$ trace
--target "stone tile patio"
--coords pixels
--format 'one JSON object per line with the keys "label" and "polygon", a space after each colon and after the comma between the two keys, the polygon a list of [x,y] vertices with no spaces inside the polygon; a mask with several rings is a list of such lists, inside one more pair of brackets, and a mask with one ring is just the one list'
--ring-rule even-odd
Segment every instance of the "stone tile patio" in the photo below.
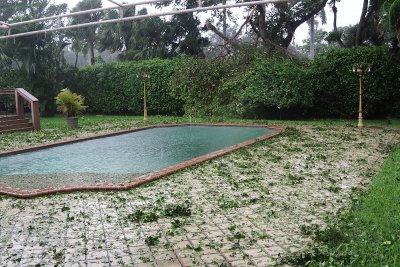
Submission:
{"label": "stone tile patio", "polygon": [[302,249],[312,241],[304,235],[304,230],[315,225],[323,227],[349,206],[354,191],[365,189],[373,175],[378,171],[391,147],[400,140],[399,131],[375,129],[360,130],[349,127],[321,127],[303,126],[289,129],[282,135],[240,150],[129,191],[100,193],[79,193],[49,196],[26,200],[2,196],[0,202],[0,266],[270,266],[279,264],[279,259]]}

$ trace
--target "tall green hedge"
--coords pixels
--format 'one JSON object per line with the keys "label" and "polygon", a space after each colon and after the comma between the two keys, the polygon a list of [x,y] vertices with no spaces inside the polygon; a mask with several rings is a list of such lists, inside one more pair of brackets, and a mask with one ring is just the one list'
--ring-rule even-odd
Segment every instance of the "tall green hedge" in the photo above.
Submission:
{"label": "tall green hedge", "polygon": [[178,115],[183,113],[183,104],[179,98],[172,96],[170,82],[172,76],[182,67],[185,62],[179,59],[171,60],[158,60],[130,62],[117,62],[99,65],[84,67],[77,71],[71,70],[66,73],[66,78],[65,85],[85,96],[88,107],[88,111],[95,113],[122,114],[126,113],[133,114],[139,114],[143,113],[143,91],[144,81],[141,73],[146,72],[150,74],[150,78],[146,80],[148,110],[150,114],[171,114]]}
{"label": "tall green hedge", "polygon": [[314,103],[313,107],[309,112],[310,116],[314,115],[322,117],[354,117],[358,110],[359,77],[352,71],[352,65],[355,63],[371,64],[372,68],[370,73],[366,72],[362,79],[363,89],[363,107],[364,115],[369,118],[389,116],[400,116],[400,55],[392,54],[387,47],[358,47],[349,49],[337,49],[331,50],[321,55],[315,60],[311,66],[312,80],[315,87],[309,89],[314,91]]}
{"label": "tall green hedge", "polygon": [[185,101],[185,110],[200,115],[218,115],[246,117],[277,117],[283,114],[283,118],[309,117],[318,118],[334,117],[339,118],[347,118],[354,117],[358,111],[358,101],[359,83],[358,76],[352,72],[353,64],[358,63],[371,64],[373,70],[363,76],[363,110],[366,118],[373,118],[389,116],[400,117],[400,59],[399,55],[392,54],[387,47],[357,47],[349,49],[333,49],[321,55],[313,61],[305,61],[295,60],[280,56],[265,58],[257,58],[244,68],[241,63],[233,60],[217,61],[198,60],[181,71],[173,86]]}
{"label": "tall green hedge", "polygon": [[[387,47],[357,47],[348,49],[332,49],[317,57],[314,61],[296,60],[280,55],[266,57],[254,52],[252,57],[209,60],[203,59],[186,59],[176,58],[168,60],[157,59],[148,61],[117,62],[85,67],[78,69],[66,69],[56,78],[61,87],[67,87],[82,94],[86,97],[89,112],[111,114],[141,114],[143,110],[143,79],[141,75],[145,70],[151,76],[146,83],[148,90],[148,110],[150,114],[165,114],[174,115],[189,114],[203,116],[218,116],[264,118],[292,118],[301,117],[324,118],[328,117],[341,118],[356,118],[358,106],[358,76],[351,71],[354,63],[372,64],[372,71],[363,75],[363,110],[366,118],[380,118],[388,116],[400,117],[400,55],[391,53]],[[17,86],[26,83],[17,72],[4,73],[0,74],[0,86]]]}

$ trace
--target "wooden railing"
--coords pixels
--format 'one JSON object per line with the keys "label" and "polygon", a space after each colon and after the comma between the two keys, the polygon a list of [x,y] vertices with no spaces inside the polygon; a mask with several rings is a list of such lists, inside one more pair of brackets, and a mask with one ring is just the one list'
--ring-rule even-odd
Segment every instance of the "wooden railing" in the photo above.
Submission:
{"label": "wooden railing", "polygon": [[15,96],[16,112],[17,116],[21,116],[22,117],[24,116],[24,112],[23,99],[24,99],[29,102],[31,110],[32,122],[33,128],[36,129],[40,129],[40,119],[39,104],[39,100],[24,89],[22,88],[16,88],[14,89],[0,89],[0,95],[3,94],[14,94]]}

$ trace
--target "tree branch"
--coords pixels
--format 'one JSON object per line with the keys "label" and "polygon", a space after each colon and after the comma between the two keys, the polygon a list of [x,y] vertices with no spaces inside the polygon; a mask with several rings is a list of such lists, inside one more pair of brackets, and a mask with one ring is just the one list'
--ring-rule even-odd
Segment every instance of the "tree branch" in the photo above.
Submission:
{"label": "tree branch", "polygon": [[245,21],[241,26],[237,32],[232,38],[232,39],[236,39],[237,37],[241,32],[243,28],[251,19],[251,18],[253,15],[256,9],[255,5],[252,10],[248,16],[247,16]]}

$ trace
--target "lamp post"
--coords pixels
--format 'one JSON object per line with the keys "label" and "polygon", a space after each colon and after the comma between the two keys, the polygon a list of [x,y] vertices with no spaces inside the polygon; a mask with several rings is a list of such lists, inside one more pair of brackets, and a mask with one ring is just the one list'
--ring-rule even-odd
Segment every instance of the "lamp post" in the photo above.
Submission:
{"label": "lamp post", "polygon": [[[150,77],[149,73],[145,72],[142,72],[141,76],[143,79],[143,90],[144,96],[143,100],[144,114],[143,120],[146,121],[148,120],[147,111],[147,99],[146,84],[146,80],[150,78]],[[139,75],[136,76],[139,77]]]}
{"label": "lamp post", "polygon": [[363,128],[363,124],[362,105],[362,78],[365,73],[366,72],[370,72],[371,70],[371,66],[370,64],[360,63],[356,63],[358,64],[353,64],[353,73],[357,74],[359,77],[359,100],[358,119],[358,128]]}

